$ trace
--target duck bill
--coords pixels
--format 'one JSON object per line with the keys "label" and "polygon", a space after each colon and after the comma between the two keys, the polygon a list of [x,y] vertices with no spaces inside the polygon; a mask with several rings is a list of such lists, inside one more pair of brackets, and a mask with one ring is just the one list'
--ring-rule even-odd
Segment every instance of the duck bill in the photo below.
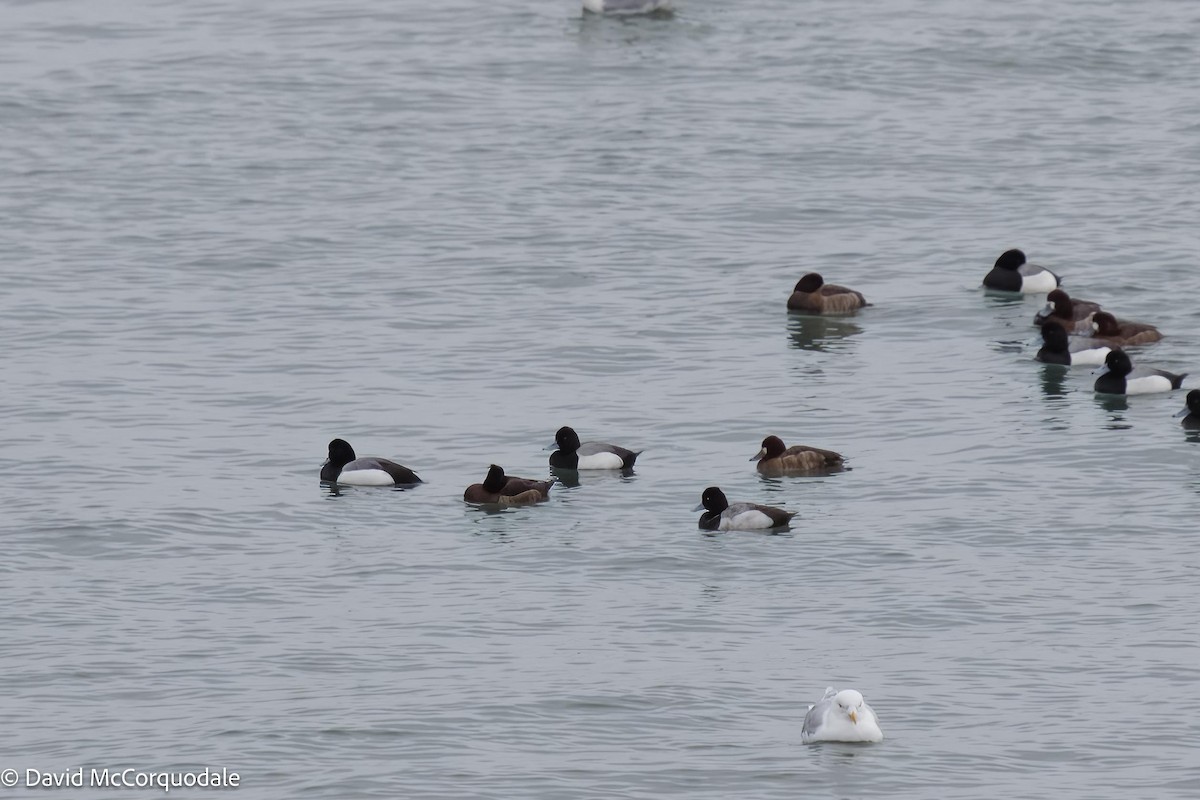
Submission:
{"label": "duck bill", "polygon": [[1185,416],[1190,413],[1190,407],[1186,407],[1178,412],[1173,415],[1172,414],[1173,418],[1180,418]]}
{"label": "duck bill", "polygon": [[749,461],[758,461],[765,457],[766,453],[765,448],[762,448],[757,454],[749,459]]}
{"label": "duck bill", "polygon": [[543,451],[549,451],[558,450],[559,446],[557,442],[553,442],[547,446],[543,448]]}
{"label": "duck bill", "polygon": [[1092,374],[1098,377],[1108,374],[1110,371],[1107,365],[1106,365],[1093,372]]}
{"label": "duck bill", "polygon": [[701,504],[697,505],[693,510],[693,512],[702,511],[706,510],[702,502]]}

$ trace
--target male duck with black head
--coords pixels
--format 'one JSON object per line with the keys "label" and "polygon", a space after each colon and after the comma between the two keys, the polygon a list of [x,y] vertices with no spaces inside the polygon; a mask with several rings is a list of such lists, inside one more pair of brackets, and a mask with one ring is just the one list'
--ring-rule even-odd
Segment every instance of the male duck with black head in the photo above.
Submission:
{"label": "male duck with black head", "polygon": [[531,504],[547,500],[552,482],[521,478],[506,475],[502,467],[492,464],[483,482],[469,486],[464,493],[464,501],[471,504],[512,506]]}
{"label": "male duck with black head", "polygon": [[357,458],[355,452],[349,443],[339,438],[331,441],[328,446],[328,459],[322,467],[320,477],[322,482],[362,486],[414,485],[423,482],[413,470],[389,460],[375,457]]}
{"label": "male duck with black head", "polygon": [[843,286],[824,283],[823,277],[817,273],[808,273],[798,281],[787,302],[787,309],[794,311],[799,311],[814,314],[833,314],[848,313],[869,305],[861,293]]}
{"label": "male duck with black head", "polygon": [[1186,397],[1186,407],[1175,415],[1176,419],[1182,417],[1181,424],[1185,427],[1191,429],[1200,429],[1200,390],[1192,389]]}
{"label": "male duck with black head", "polygon": [[714,486],[706,488],[702,494],[702,503],[693,510],[705,510],[698,523],[699,529],[724,531],[739,530],[760,530],[787,527],[797,512],[790,512],[782,509],[745,502],[730,504],[720,488]]}
{"label": "male duck with black head", "polygon": [[1179,389],[1186,374],[1176,374],[1153,368],[1134,368],[1129,356],[1119,348],[1114,348],[1106,357],[1104,368],[1095,382],[1094,389],[1097,393],[1125,395],[1143,394],[1165,392]]}
{"label": "male duck with black head", "polygon": [[556,448],[549,458],[549,465],[558,469],[575,470],[632,470],[641,451],[635,452],[619,446],[602,442],[588,442],[582,443],[574,429],[568,426],[563,426],[556,432],[555,442],[551,447]]}
{"label": "male duck with black head", "polygon": [[1044,343],[1036,355],[1036,360],[1049,364],[1055,364],[1068,366],[1079,365],[1103,365],[1111,348],[1105,344],[1088,339],[1078,338],[1073,344],[1065,329],[1058,322],[1050,321],[1042,325],[1041,332]]}
{"label": "male duck with black head", "polygon": [[844,457],[835,452],[802,445],[787,447],[779,437],[773,435],[765,438],[762,442],[760,451],[749,460],[758,462],[757,471],[766,476],[773,477],[802,474],[841,469],[844,465]]}
{"label": "male duck with black head", "polygon": [[1010,249],[1002,254],[996,261],[993,268],[984,278],[983,286],[995,290],[1024,293],[1048,293],[1058,287],[1061,281],[1056,274],[1047,269],[1027,262],[1025,254],[1020,249]]}

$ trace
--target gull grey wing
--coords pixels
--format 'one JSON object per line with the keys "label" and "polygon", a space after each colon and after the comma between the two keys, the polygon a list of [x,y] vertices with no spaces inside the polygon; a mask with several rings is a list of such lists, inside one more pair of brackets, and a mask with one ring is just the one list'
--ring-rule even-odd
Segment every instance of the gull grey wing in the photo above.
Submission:
{"label": "gull grey wing", "polygon": [[832,699],[827,697],[821,700],[810,709],[805,716],[802,728],[802,736],[814,736],[824,725],[827,716],[832,707]]}

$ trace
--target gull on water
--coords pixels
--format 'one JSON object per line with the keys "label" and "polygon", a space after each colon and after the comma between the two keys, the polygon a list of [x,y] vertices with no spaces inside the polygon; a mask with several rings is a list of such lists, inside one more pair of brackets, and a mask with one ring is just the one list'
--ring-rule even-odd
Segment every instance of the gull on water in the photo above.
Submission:
{"label": "gull on water", "polygon": [[587,12],[598,14],[647,14],[657,12],[668,12],[672,10],[671,0],[583,0],[583,9]]}
{"label": "gull on water", "polygon": [[809,708],[804,720],[802,730],[802,740],[805,744],[821,742],[879,742],[884,738],[875,714],[859,692],[853,689],[837,690],[830,686],[819,701]]}

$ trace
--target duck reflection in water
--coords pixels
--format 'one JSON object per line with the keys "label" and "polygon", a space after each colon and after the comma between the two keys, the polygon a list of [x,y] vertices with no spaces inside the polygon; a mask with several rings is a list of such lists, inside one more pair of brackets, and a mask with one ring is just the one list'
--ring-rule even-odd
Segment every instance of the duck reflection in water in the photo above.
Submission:
{"label": "duck reflection in water", "polygon": [[[468,514],[481,514],[487,517],[506,515],[519,512],[521,508],[513,506],[502,506],[498,504],[470,504],[464,507]],[[479,533],[496,533],[501,531],[497,530],[479,531]]]}
{"label": "duck reflection in water", "polygon": [[1100,408],[1111,415],[1107,428],[1111,430],[1123,430],[1132,428],[1132,424],[1125,420],[1124,413],[1129,409],[1128,396],[1116,394],[1094,394],[1095,401]]}
{"label": "duck reflection in water", "polygon": [[1027,299],[1026,295],[1009,292],[1001,292],[989,291],[985,290],[983,294],[986,308],[990,310],[997,310],[1019,306],[1032,308],[1036,310],[1043,306],[1044,302],[1036,304]]}
{"label": "duck reflection in water", "polygon": [[803,350],[825,351],[851,337],[862,333],[862,328],[853,322],[844,318],[803,315],[791,313],[788,320],[788,330],[792,347]]}
{"label": "duck reflection in water", "polygon": [[1041,386],[1043,394],[1048,398],[1062,398],[1066,396],[1065,379],[1068,373],[1067,367],[1056,364],[1043,364],[1041,372]]}
{"label": "duck reflection in water", "polygon": [[596,471],[583,472],[571,469],[562,469],[551,466],[549,470],[550,474],[556,478],[564,488],[575,488],[581,486],[581,476],[585,475],[587,481],[591,483],[616,479],[624,483],[632,482],[636,477],[636,473],[633,467],[618,470]]}

